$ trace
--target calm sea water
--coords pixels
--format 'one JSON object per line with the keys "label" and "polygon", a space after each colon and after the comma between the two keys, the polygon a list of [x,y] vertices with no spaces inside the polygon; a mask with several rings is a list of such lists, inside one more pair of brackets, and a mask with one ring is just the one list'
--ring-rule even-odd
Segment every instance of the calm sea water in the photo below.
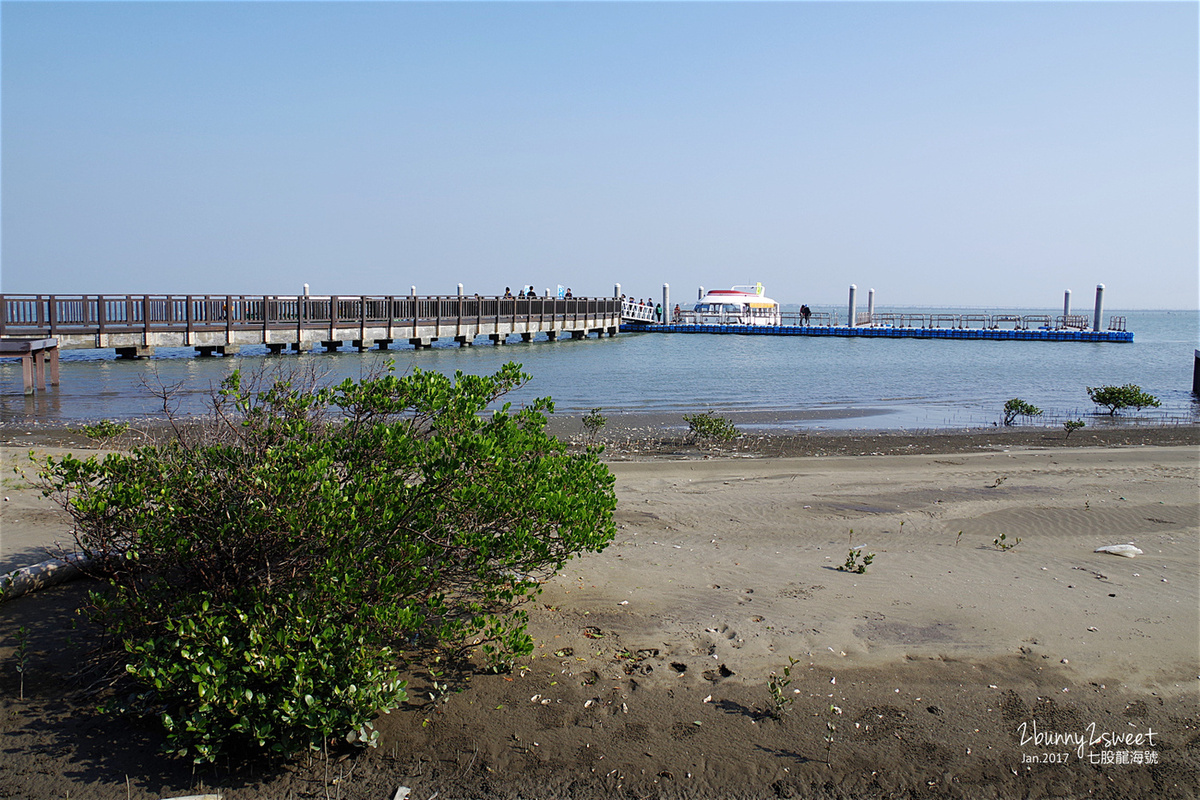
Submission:
{"label": "calm sea water", "polygon": [[[333,380],[360,376],[391,358],[401,373],[413,367],[444,372],[489,373],[507,361],[518,361],[534,379],[510,399],[517,403],[541,396],[552,396],[559,412],[575,413],[600,406],[605,414],[652,412],[671,416],[698,409],[771,420],[769,427],[792,429],[922,429],[989,425],[998,420],[1005,400],[1017,396],[1046,410],[1045,425],[1070,417],[1087,417],[1096,411],[1086,394],[1086,386],[1135,383],[1162,400],[1162,408],[1135,416],[1170,421],[1200,421],[1200,406],[1191,394],[1193,355],[1200,337],[1200,311],[1113,311],[1125,315],[1136,339],[1133,344],[713,335],[622,334],[612,338],[460,348],[447,342],[419,352],[406,346],[380,352],[268,356],[263,348],[244,348],[238,357],[199,359],[191,349],[160,349],[153,360],[118,361],[111,351],[63,351],[60,389],[22,396],[19,362],[0,361],[0,425],[67,424],[100,419],[130,419],[156,415],[158,403],[142,384],[180,384],[183,413],[200,413],[208,391],[233,369],[254,370],[265,365],[315,365]],[[908,314],[950,309],[894,309]],[[1060,313],[1050,308],[1022,313]]]}

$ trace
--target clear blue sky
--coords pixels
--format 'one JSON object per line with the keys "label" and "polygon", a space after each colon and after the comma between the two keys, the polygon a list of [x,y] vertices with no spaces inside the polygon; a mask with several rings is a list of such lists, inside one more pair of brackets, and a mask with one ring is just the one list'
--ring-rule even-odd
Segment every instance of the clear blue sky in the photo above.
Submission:
{"label": "clear blue sky", "polygon": [[1058,307],[1064,289],[1073,289],[1076,307],[1090,309],[1095,283],[1106,283],[1108,308],[1198,307],[1198,3],[1,3],[0,288],[9,293],[296,293],[306,281],[317,294],[454,293],[498,294],[506,285],[571,286],[576,294],[609,294],[617,281],[632,295],[658,295],[665,281],[680,301],[697,289],[759,281],[782,303],[843,304],[849,283],[877,290],[878,303]]}

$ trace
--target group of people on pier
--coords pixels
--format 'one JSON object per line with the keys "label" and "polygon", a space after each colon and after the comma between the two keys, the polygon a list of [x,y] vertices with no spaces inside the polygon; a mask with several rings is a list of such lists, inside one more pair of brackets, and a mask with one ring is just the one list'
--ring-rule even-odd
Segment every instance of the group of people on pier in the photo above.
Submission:
{"label": "group of people on pier", "polygon": [[[515,298],[520,299],[531,299],[538,297],[532,284],[519,290]],[[573,299],[573,293],[571,289],[567,288],[562,296],[566,299]],[[510,299],[514,298],[510,287],[506,287],[503,297]],[[560,285],[560,292],[562,288]]]}
{"label": "group of people on pier", "polygon": [[[628,303],[651,310],[654,322],[663,322],[663,308],[661,303],[656,304],[650,299],[629,298],[626,294],[622,294],[621,299],[624,303]],[[675,310],[676,320],[679,317],[680,309],[677,304]]]}

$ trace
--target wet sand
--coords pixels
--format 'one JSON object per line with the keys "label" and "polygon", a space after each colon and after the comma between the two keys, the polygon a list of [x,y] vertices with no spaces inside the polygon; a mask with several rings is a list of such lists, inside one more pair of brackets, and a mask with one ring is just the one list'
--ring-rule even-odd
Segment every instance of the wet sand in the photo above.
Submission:
{"label": "wet sand", "polygon": [[[199,770],[153,755],[161,738],[153,725],[93,715],[69,677],[77,657],[62,640],[84,590],[79,583],[6,603],[0,619],[0,658],[10,663],[16,627],[31,626],[33,652],[22,702],[12,669],[0,676],[5,769],[0,770],[0,796],[166,797],[218,787],[226,798],[324,797],[389,798],[403,785],[419,798],[520,797],[1194,797],[1200,789],[1200,454],[1196,428],[1139,428],[1074,434],[1037,429],[915,434],[874,433],[749,437],[723,450],[695,447],[662,427],[611,435],[607,456],[617,479],[619,536],[605,552],[574,560],[547,585],[530,613],[538,653],[511,675],[459,674],[463,689],[442,706],[422,702],[428,676],[411,675],[414,703],[382,719],[383,743],[376,751],[278,768]],[[62,516],[31,490],[5,483],[0,563],[13,563],[68,535]],[[865,574],[839,572],[852,544],[875,556]],[[1145,552],[1132,560],[1094,552],[1099,546],[1129,541]],[[3,450],[7,476],[25,452],[11,445]],[[790,658],[798,659],[786,686],[772,699]],[[1106,732],[1124,737],[1114,745],[1094,740]]]}

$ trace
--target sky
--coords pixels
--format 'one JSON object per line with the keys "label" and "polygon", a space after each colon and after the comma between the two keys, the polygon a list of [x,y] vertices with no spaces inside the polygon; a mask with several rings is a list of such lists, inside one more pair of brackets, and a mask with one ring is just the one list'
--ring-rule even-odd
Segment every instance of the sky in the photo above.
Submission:
{"label": "sky", "polygon": [[1066,288],[1085,312],[1101,282],[1107,308],[1198,308],[1200,3],[884,2],[422,2],[14,2],[0,1],[0,292],[296,294],[306,282],[314,294],[405,294],[502,293],[506,286],[570,287],[575,295],[610,295],[618,282],[629,295],[659,297],[666,282],[674,301],[696,296],[697,289],[761,282],[782,303],[845,304],[849,284],[876,291],[876,305],[1059,307]]}

